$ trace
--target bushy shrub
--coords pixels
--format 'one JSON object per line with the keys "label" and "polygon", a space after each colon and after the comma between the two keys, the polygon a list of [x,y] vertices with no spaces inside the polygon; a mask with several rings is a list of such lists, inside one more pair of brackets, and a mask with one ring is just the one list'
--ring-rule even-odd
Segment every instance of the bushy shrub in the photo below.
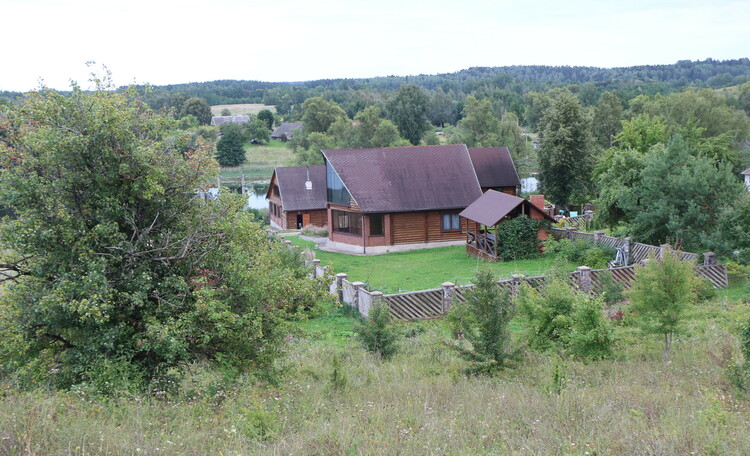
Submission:
{"label": "bushy shrub", "polygon": [[307,225],[300,230],[300,234],[307,236],[314,237],[328,237],[328,229],[327,225],[321,226],[323,227],[318,227],[314,225]]}
{"label": "bushy shrub", "polygon": [[608,246],[595,244],[581,240],[561,239],[559,241],[551,238],[544,242],[545,249],[545,253],[552,255],[558,254],[569,261],[576,264],[590,267],[593,269],[604,269],[608,267],[608,262],[614,259],[616,250]]}
{"label": "bushy shrub", "polygon": [[611,357],[614,340],[612,329],[603,316],[602,309],[603,299],[579,294],[575,307],[570,334],[568,338],[568,350],[571,355],[581,359],[597,360]]}
{"label": "bushy shrub", "polygon": [[523,323],[529,345],[532,349],[541,350],[555,349],[581,359],[601,359],[611,356],[613,342],[612,329],[603,316],[601,298],[595,298],[590,295],[574,290],[567,281],[565,275],[553,272],[548,278],[543,288],[539,292],[527,285],[522,286],[519,295],[519,309],[524,316]]}
{"label": "bushy shrub", "polygon": [[400,337],[398,330],[393,325],[389,306],[381,301],[377,303],[370,308],[368,317],[355,326],[355,334],[366,350],[376,354],[384,359],[388,359],[397,353],[398,349],[398,340]]}
{"label": "bushy shrub", "polygon": [[608,271],[599,273],[599,286],[597,291],[602,297],[606,304],[611,305],[622,301],[625,299],[624,288],[622,284],[614,280],[611,272]]}

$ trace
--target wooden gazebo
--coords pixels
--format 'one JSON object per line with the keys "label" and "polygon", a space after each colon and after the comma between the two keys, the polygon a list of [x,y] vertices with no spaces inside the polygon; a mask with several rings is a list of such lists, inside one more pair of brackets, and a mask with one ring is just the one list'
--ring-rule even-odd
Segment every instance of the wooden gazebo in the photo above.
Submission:
{"label": "wooden gazebo", "polygon": [[[554,222],[553,218],[548,215],[543,209],[537,207],[527,200],[522,198],[492,190],[488,190],[458,215],[467,219],[466,242],[466,250],[469,255],[494,261],[499,261],[499,247],[503,241],[498,236],[498,225],[501,221],[510,219],[523,215],[539,220],[546,219]],[[542,241],[547,239],[548,233],[542,228],[537,235],[538,239]]]}

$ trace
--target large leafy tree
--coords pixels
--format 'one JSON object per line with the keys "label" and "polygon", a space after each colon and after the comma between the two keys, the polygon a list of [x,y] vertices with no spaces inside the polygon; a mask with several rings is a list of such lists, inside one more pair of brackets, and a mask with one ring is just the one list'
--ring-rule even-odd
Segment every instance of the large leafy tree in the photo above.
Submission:
{"label": "large leafy tree", "polygon": [[0,116],[0,204],[12,208],[16,218],[4,220],[0,230],[0,248],[6,288],[0,298],[0,354],[3,369],[10,369],[25,377],[64,387],[85,380],[106,389],[107,382],[142,386],[190,362],[201,359],[218,361],[236,369],[269,365],[277,354],[285,317],[292,309],[315,302],[317,289],[296,264],[282,260],[282,247],[267,237],[242,208],[242,199],[228,194],[215,201],[201,202],[194,192],[214,177],[217,167],[208,145],[199,141],[185,150],[179,145],[186,142],[171,136],[175,120],[153,112],[130,92],[116,94],[106,82],[89,94],[74,86],[68,97],[47,89],[29,94],[25,103]]}
{"label": "large leafy tree", "polygon": [[427,119],[427,114],[429,106],[429,99],[426,93],[419,86],[408,84],[400,87],[395,96],[388,105],[388,112],[390,117],[398,128],[401,136],[408,140],[411,144],[415,145],[419,144],[424,134],[429,129],[429,122]]}
{"label": "large leafy tree", "polygon": [[540,180],[544,191],[553,202],[559,205],[564,205],[574,202],[582,202],[590,190],[593,162],[589,119],[577,98],[569,92],[563,91],[546,111],[541,121],[541,146],[538,154],[539,160]]}
{"label": "large leafy tree", "polygon": [[212,116],[210,107],[204,99],[196,97],[193,97],[188,99],[182,104],[179,116],[181,118],[192,114],[198,120],[201,125],[207,125],[211,123]]}
{"label": "large leafy tree", "polygon": [[479,100],[470,95],[466,98],[466,103],[464,107],[464,116],[457,124],[456,142],[465,144],[469,147],[495,147],[502,146],[501,142],[500,133],[501,126],[500,121],[493,113],[490,101],[486,99]]}
{"label": "large leafy tree", "polygon": [[333,101],[329,101],[321,97],[313,97],[306,99],[302,107],[303,111],[302,120],[304,133],[309,133],[318,132],[322,133],[326,132],[335,121],[342,118],[346,118],[346,113],[340,106]]}
{"label": "large leafy tree", "polygon": [[604,92],[599,99],[594,111],[593,126],[593,130],[596,143],[603,148],[611,147],[615,137],[621,129],[621,119],[623,115],[623,108],[618,96],[611,92]]}
{"label": "large leafy tree", "polygon": [[632,233],[639,241],[658,245],[669,240],[679,240],[687,251],[696,251],[706,248],[705,237],[717,229],[717,215],[724,207],[736,203],[744,191],[743,185],[733,173],[731,167],[702,156],[697,156],[689,144],[679,136],[674,136],[666,147],[654,147],[643,159],[643,167],[637,180],[633,184],[631,191],[620,193],[620,200]]}
{"label": "large leafy tree", "polygon": [[226,123],[221,126],[221,131],[222,135],[216,146],[217,150],[216,157],[220,165],[225,166],[238,166],[246,160],[244,144],[247,138],[242,125],[235,123]]}

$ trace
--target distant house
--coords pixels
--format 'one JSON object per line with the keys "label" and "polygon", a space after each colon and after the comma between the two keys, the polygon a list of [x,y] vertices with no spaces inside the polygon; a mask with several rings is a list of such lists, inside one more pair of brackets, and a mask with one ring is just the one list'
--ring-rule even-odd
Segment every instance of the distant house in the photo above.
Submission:
{"label": "distant house", "polygon": [[461,244],[465,235],[465,229],[459,221],[458,213],[483,194],[468,148],[464,145],[437,145],[364,149],[322,150],[326,165],[326,175],[329,235],[328,248],[356,253],[381,253],[442,245]]}
{"label": "distant house", "polygon": [[298,129],[303,127],[303,123],[283,123],[275,129],[271,135],[271,139],[283,141],[291,140],[294,134],[294,131]]}
{"label": "distant house", "polygon": [[521,183],[509,151],[507,147],[499,147],[495,148],[469,148],[469,153],[483,193],[490,189],[517,196]]}
{"label": "distant house", "polygon": [[326,179],[326,167],[322,165],[303,167],[278,167],[274,170],[266,197],[269,201],[270,222],[273,228],[280,229],[300,229],[308,225],[325,226],[327,222]]}
{"label": "distant house", "polygon": [[250,119],[249,116],[213,116],[211,122],[210,126],[219,126],[225,123],[249,123]]}
{"label": "distant house", "polygon": [[744,175],[744,182],[749,192],[750,190],[750,168],[749,168],[745,170],[740,174]]}
{"label": "distant house", "polygon": [[[471,204],[459,214],[462,225],[466,226],[466,253],[476,257],[498,261],[500,247],[504,241],[498,234],[498,224],[502,221],[525,215],[533,219],[555,221],[544,209],[544,197],[532,199],[536,204],[522,198],[493,190],[489,190]],[[548,233],[541,228],[537,234],[537,239],[542,242],[548,238]]]}

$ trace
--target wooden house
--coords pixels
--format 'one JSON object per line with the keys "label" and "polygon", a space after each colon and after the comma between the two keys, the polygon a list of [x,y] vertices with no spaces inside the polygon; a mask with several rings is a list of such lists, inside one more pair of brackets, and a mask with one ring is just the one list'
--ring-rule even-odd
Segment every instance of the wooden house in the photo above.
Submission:
{"label": "wooden house", "polygon": [[242,116],[213,116],[210,125],[213,126],[219,126],[226,123],[238,123],[240,124],[249,123],[250,119],[246,114]]}
{"label": "wooden house", "polygon": [[463,243],[466,228],[461,224],[458,214],[483,193],[468,148],[464,145],[437,145],[364,149],[322,150],[325,161],[329,228],[329,247],[335,250],[370,254]]}
{"label": "wooden house", "polygon": [[322,165],[304,167],[275,167],[266,196],[269,202],[270,222],[272,227],[278,229],[300,229],[308,225],[325,226],[327,222],[326,179],[326,167]]}
{"label": "wooden house", "polygon": [[291,140],[294,134],[294,131],[298,129],[303,127],[303,123],[282,123],[273,131],[271,135],[271,139],[275,140],[286,141]]}
{"label": "wooden house", "polygon": [[[546,219],[554,223],[555,221],[545,210],[543,196],[541,200],[541,208],[525,199],[493,190],[489,190],[471,204],[459,214],[462,226],[466,226],[466,250],[467,254],[477,257],[495,261],[499,260],[499,247],[503,241],[498,234],[498,224],[503,221],[523,215],[540,220]],[[548,234],[545,229],[540,229],[537,234],[537,238],[540,242],[548,239]]]}
{"label": "wooden house", "polygon": [[507,147],[499,147],[495,148],[468,148],[470,157],[478,179],[483,192],[491,189],[512,195],[518,195],[520,188],[521,182],[509,151]]}

